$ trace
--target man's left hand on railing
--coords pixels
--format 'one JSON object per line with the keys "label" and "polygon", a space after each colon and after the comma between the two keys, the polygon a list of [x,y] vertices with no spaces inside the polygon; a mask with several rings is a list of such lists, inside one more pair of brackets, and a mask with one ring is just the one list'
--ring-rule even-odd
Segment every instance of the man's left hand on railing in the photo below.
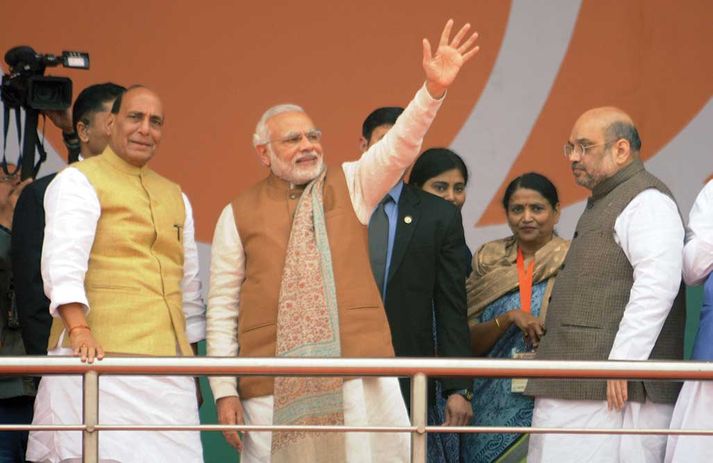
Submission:
{"label": "man's left hand on railing", "polygon": [[445,421],[442,426],[467,426],[470,422],[473,416],[472,404],[460,394],[454,393],[448,397],[445,409]]}

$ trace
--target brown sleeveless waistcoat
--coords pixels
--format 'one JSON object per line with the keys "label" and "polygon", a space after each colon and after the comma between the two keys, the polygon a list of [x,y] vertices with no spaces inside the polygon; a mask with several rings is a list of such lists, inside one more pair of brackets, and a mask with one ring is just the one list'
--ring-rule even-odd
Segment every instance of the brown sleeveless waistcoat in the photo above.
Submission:
{"label": "brown sleeveless waistcoat", "polygon": [[[238,329],[239,355],[243,357],[270,357],[275,356],[277,308],[285,256],[295,209],[302,192],[301,188],[293,188],[285,181],[271,175],[264,180],[240,195],[233,201],[232,206],[237,228],[245,253],[245,277],[240,290],[239,324]],[[394,356],[388,323],[378,290],[374,281],[368,254],[367,227],[359,222],[352,205],[343,170],[337,166],[327,172],[324,188],[324,211],[331,252],[339,312],[341,351],[343,357],[390,357]],[[244,376],[239,379],[239,393],[242,399],[272,394],[273,382],[271,377]]]}

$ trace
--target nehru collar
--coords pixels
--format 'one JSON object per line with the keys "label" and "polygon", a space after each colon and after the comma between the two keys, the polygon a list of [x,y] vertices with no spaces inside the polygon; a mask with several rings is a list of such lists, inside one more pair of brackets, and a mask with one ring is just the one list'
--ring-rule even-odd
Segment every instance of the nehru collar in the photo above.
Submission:
{"label": "nehru collar", "polygon": [[138,167],[131,164],[127,162],[123,159],[118,156],[108,145],[104,151],[100,156],[114,168],[122,172],[130,175],[139,176],[147,169],[146,164],[142,167]]}

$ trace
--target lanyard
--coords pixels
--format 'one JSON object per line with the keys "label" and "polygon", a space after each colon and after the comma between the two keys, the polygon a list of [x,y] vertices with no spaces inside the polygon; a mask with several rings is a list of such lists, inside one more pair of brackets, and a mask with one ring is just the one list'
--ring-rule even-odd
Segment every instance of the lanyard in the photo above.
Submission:
{"label": "lanyard", "polygon": [[527,270],[525,270],[523,251],[518,247],[517,263],[518,273],[519,289],[521,308],[522,312],[531,313],[531,304],[532,290],[533,276],[535,265],[534,257],[529,264]]}

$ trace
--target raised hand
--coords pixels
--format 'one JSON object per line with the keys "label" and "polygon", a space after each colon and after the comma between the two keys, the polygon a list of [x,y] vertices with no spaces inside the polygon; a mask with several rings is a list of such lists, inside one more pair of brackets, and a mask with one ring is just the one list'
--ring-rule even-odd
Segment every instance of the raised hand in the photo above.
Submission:
{"label": "raised hand", "polygon": [[451,40],[450,36],[454,22],[451,18],[446,24],[442,32],[436,52],[433,56],[430,43],[427,39],[423,38],[423,66],[426,76],[427,88],[432,97],[440,99],[455,79],[462,66],[479,51],[479,46],[472,47],[478,36],[477,32],[473,33],[465,42],[461,43],[470,29],[470,24],[465,24]]}

